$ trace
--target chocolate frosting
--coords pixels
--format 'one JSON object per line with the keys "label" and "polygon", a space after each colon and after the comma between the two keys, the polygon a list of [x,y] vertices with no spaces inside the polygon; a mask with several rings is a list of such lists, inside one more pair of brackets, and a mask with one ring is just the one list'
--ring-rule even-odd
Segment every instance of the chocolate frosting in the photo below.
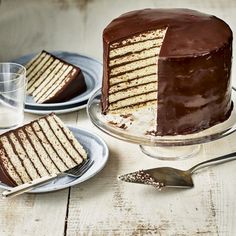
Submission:
{"label": "chocolate frosting", "polygon": [[[6,169],[5,170],[5,165],[4,165],[3,160],[0,155],[0,182],[1,182],[9,186],[13,187],[17,186],[16,182],[14,181],[8,173]],[[0,143],[0,149],[2,149],[3,148],[1,142]]]}
{"label": "chocolate frosting", "polygon": [[232,109],[230,76],[231,70],[232,46],[232,32],[229,26],[222,20],[214,16],[187,9],[145,9],[126,13],[113,20],[106,28],[103,33],[104,51],[104,70],[102,94],[102,107],[103,113],[106,113],[108,106],[109,74],[109,45],[115,42],[131,36],[140,33],[155,29],[167,28],[167,32],[162,45],[158,62],[158,83],[157,134],[162,135],[171,135],[193,133],[210,127],[227,119],[230,114]]}

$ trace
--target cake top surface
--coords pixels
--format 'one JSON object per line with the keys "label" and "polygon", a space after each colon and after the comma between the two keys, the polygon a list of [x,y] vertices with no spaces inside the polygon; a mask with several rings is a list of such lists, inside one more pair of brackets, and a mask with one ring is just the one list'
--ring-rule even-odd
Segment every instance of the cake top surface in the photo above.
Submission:
{"label": "cake top surface", "polygon": [[103,35],[104,42],[108,43],[112,43],[136,34],[142,33],[149,30],[161,29],[167,28],[167,32],[161,50],[160,57],[177,57],[199,55],[204,55],[223,46],[232,40],[232,32],[229,26],[222,20],[212,15],[205,14],[194,10],[177,8],[175,9],[148,9],[132,11],[121,15],[121,16],[113,20],[104,30]]}

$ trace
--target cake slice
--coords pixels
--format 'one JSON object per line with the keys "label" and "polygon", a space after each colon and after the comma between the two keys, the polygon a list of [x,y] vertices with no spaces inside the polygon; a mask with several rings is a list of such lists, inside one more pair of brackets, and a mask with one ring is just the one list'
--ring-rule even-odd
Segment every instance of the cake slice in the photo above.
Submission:
{"label": "cake slice", "polygon": [[43,51],[34,58],[26,65],[28,82],[27,91],[28,95],[32,95],[36,103],[50,103],[63,102],[68,100],[79,94],[83,93],[86,89],[86,85],[84,77],[82,72],[80,68],[68,63],[45,51]]}
{"label": "cake slice", "polygon": [[17,129],[5,133],[0,136],[0,181],[10,186],[17,186],[41,177],[62,172],[67,170],[83,162],[87,157],[86,151],[84,149],[71,132],[56,115],[52,114],[38,119]]}

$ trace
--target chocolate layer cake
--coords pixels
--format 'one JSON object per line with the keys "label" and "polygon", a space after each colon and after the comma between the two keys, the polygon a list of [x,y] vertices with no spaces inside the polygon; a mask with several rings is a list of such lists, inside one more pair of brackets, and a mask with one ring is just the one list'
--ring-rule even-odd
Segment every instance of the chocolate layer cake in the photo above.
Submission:
{"label": "chocolate layer cake", "polygon": [[103,33],[104,53],[104,70],[102,90],[102,113],[107,114],[127,114],[148,107],[156,110],[156,129],[153,133],[157,135],[174,135],[198,132],[226,120],[230,115],[232,109],[230,76],[231,70],[232,44],[232,32],[229,26],[222,20],[214,16],[187,9],[146,9],[126,13],[115,19],[106,27]]}
{"label": "chocolate layer cake", "polygon": [[43,117],[15,130],[6,133],[0,136],[0,181],[10,186],[14,186],[22,184],[38,178],[52,174],[62,172],[79,164],[88,157],[84,149],[69,130],[58,117],[53,114],[47,116]]}
{"label": "chocolate layer cake", "polygon": [[33,96],[35,101],[38,103],[50,103],[63,102],[68,100],[79,94],[83,93],[86,89],[86,85],[84,77],[82,72],[79,67],[75,66],[64,61],[45,51],[43,51],[33,59],[26,65],[28,82],[27,93]]}

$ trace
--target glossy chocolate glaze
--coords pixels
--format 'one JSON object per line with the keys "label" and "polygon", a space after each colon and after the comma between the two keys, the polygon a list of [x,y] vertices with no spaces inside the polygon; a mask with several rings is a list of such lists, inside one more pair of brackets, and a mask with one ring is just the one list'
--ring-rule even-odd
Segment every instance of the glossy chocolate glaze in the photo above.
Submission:
{"label": "glossy chocolate glaze", "polygon": [[[3,162],[3,160],[0,155],[0,182],[12,187],[18,186],[17,185],[15,181],[14,181],[8,173]],[[3,147],[0,141],[0,149],[3,149]]]}
{"label": "glossy chocolate glaze", "polygon": [[115,42],[131,36],[140,33],[155,29],[167,28],[167,32],[162,45],[158,62],[158,82],[157,135],[172,135],[194,133],[210,127],[227,119],[230,114],[232,109],[230,76],[231,70],[232,46],[232,32],[229,26],[222,20],[214,16],[187,9],[146,9],[130,12],[122,15],[111,22],[106,28],[103,33],[104,53],[104,69],[102,93],[102,110],[105,115],[108,107],[109,73],[109,45]]}

